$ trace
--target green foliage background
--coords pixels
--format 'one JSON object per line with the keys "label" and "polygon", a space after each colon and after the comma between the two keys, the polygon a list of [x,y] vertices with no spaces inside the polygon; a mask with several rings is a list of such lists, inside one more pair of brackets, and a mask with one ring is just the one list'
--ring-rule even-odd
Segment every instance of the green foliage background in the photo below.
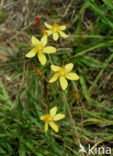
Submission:
{"label": "green foliage background", "polygon": [[[79,145],[77,144],[73,126],[70,120],[60,86],[58,81],[51,85],[41,77],[34,71],[33,66],[37,67],[46,77],[48,81],[52,75],[50,68],[50,62],[48,57],[48,62],[45,66],[41,66],[37,59],[38,58],[28,59],[24,57],[30,48],[30,46],[20,42],[14,41],[19,49],[16,56],[10,56],[10,60],[0,65],[1,70],[5,72],[2,74],[10,73],[11,77],[9,81],[5,82],[1,78],[0,85],[0,156],[47,156],[80,156],[79,149]],[[65,40],[61,40],[56,45],[54,41],[52,44],[58,48],[58,52],[51,55],[54,64],[59,65],[63,62],[65,64],[71,62],[75,64],[74,71],[80,75],[80,80],[76,82],[69,82],[69,87],[65,92],[73,118],[75,121],[80,140],[87,151],[87,145],[90,143],[93,147],[96,143],[99,146],[107,147],[108,146],[113,147],[113,105],[112,107],[113,99],[113,78],[112,76],[113,66],[112,62],[113,58],[113,2],[110,0],[95,1],[97,0],[78,1],[78,8],[75,15],[72,20],[68,21],[68,28],[67,32],[70,36],[70,38]],[[62,112],[66,114],[66,118],[58,123],[60,131],[56,134],[50,128],[47,134],[44,131],[44,125],[40,120],[40,116],[46,113],[49,109],[57,104],[58,107],[58,112]],[[51,17],[50,17],[48,22],[60,17],[56,9]],[[4,12],[0,11],[0,20],[4,21],[7,17]],[[80,97],[77,103],[74,97],[75,91],[76,89]],[[13,90],[8,89],[9,85],[14,85]],[[28,32],[29,38],[33,33],[29,30]],[[41,33],[36,35],[37,37],[41,37]]]}

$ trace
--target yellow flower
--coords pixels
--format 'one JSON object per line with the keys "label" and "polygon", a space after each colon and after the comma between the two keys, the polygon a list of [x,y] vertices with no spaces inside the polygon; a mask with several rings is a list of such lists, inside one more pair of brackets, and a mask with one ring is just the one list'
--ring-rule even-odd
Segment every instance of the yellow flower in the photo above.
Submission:
{"label": "yellow flower", "polygon": [[56,121],[57,121],[62,119],[66,116],[62,114],[57,114],[56,116],[57,108],[58,107],[52,107],[54,108],[50,109],[50,113],[40,117],[40,119],[44,121],[45,123],[45,131],[46,133],[48,129],[48,125],[56,132],[58,132],[58,126],[53,122]]}
{"label": "yellow flower", "polygon": [[69,36],[65,34],[62,30],[65,30],[66,28],[67,27],[65,25],[61,25],[63,26],[58,25],[55,21],[53,25],[48,25],[50,24],[45,23],[45,25],[49,30],[46,31],[48,34],[49,35],[53,34],[53,40],[57,41],[59,37],[59,33],[61,36],[61,37],[66,38]]}
{"label": "yellow flower", "polygon": [[57,72],[49,81],[51,83],[57,80],[59,76],[60,78],[60,84],[63,90],[65,90],[67,88],[68,84],[67,80],[66,79],[66,78],[70,80],[78,80],[79,78],[79,77],[76,73],[70,72],[73,68],[74,64],[73,66],[73,63],[70,63],[66,65],[61,67],[55,66],[56,65],[51,65],[51,67],[52,71]]}
{"label": "yellow flower", "polygon": [[44,36],[40,39],[42,40],[40,41],[36,38],[33,36],[32,35],[31,42],[34,47],[34,48],[25,55],[26,57],[31,58],[35,56],[37,53],[40,63],[43,65],[47,64],[46,63],[46,58],[44,54],[45,53],[55,53],[56,52],[56,48],[52,47],[54,46],[49,46],[45,47],[47,43],[47,39],[46,36]]}

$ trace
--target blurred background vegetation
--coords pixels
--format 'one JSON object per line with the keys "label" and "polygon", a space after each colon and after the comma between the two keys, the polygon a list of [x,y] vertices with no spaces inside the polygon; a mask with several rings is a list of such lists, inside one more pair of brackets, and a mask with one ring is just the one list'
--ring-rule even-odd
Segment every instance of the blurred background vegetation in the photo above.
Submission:
{"label": "blurred background vegetation", "polygon": [[[70,107],[71,113],[76,124],[79,139],[86,150],[89,143],[93,146],[96,144],[99,146],[108,147],[106,146],[113,147],[113,60],[113,0],[77,0],[38,0],[1,0],[0,3],[0,156],[74,156],[72,155],[79,156],[83,154],[77,152],[80,150],[79,145],[77,144],[73,126],[68,115],[64,98],[58,81],[50,85],[44,78],[37,74],[33,67],[37,67],[45,76],[49,80],[52,75],[50,68],[50,62],[48,57],[48,62],[44,67],[40,64],[36,57],[31,59],[25,58],[25,54],[31,49],[30,39],[33,34],[36,38],[40,38],[42,34],[39,25],[35,20],[36,17],[40,18],[42,24],[45,22],[52,23],[55,19],[60,25],[67,24],[67,31],[65,32],[71,36],[67,39],[60,39],[57,43],[51,40],[50,39],[51,44],[57,48],[57,53],[50,55],[55,65],[59,65],[73,62],[75,66],[74,71],[80,75],[80,80],[76,82],[69,82],[69,86],[65,93]],[[40,120],[40,116],[56,105],[58,108],[58,112],[62,112],[66,114],[66,118],[58,123],[60,131],[55,134],[50,128],[47,134],[44,131],[44,125]]]}

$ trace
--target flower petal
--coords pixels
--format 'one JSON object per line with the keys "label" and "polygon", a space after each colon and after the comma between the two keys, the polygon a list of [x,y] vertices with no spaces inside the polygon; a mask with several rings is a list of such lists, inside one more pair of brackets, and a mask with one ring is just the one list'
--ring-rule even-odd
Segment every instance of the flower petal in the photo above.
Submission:
{"label": "flower petal", "polygon": [[66,78],[68,78],[70,80],[78,80],[79,78],[79,76],[75,73],[69,72],[71,73],[66,74]]}
{"label": "flower petal", "polygon": [[51,27],[53,26],[47,23],[44,23],[45,26],[49,29],[53,28]]}
{"label": "flower petal", "polygon": [[51,30],[46,30],[47,34],[50,35],[51,35],[53,31]]}
{"label": "flower petal", "polygon": [[42,53],[38,53],[38,57],[41,64],[44,65],[46,64],[46,58],[44,54]]}
{"label": "flower petal", "polygon": [[60,26],[59,27],[60,30],[65,30],[66,28],[66,26],[64,25]]}
{"label": "flower petal", "polygon": [[48,123],[45,122],[45,132],[49,131],[48,130]]}
{"label": "flower petal", "polygon": [[70,64],[65,65],[65,68],[68,72],[72,70],[74,66],[74,64],[72,63],[68,63]]}
{"label": "flower petal", "polygon": [[36,46],[36,45],[40,43],[40,41],[34,36],[32,36],[31,41],[32,45]]}
{"label": "flower petal", "polygon": [[49,83],[52,83],[56,81],[59,75],[58,74],[57,72],[49,81]]}
{"label": "flower petal", "polygon": [[55,115],[53,119],[55,120],[53,121],[57,121],[62,119],[65,118],[65,115],[61,114],[56,114],[58,115]]}
{"label": "flower petal", "polygon": [[31,58],[35,56],[37,52],[38,51],[34,48],[35,49],[30,50],[25,56],[29,58]]}
{"label": "flower petal", "polygon": [[65,77],[61,76],[63,77],[60,77],[60,83],[63,90],[65,90],[67,88],[68,84],[67,79],[66,81]]}
{"label": "flower petal", "polygon": [[59,31],[59,34],[64,38],[66,38],[70,36],[61,31]]}
{"label": "flower petal", "polygon": [[50,122],[49,124],[54,131],[57,132],[58,132],[58,127],[54,122]]}
{"label": "flower petal", "polygon": [[58,39],[59,38],[58,33],[53,33],[53,40],[57,41]]}
{"label": "flower petal", "polygon": [[40,117],[40,120],[45,120],[47,118],[46,115],[44,115]]}
{"label": "flower petal", "polygon": [[55,116],[55,115],[57,111],[57,107],[52,107],[54,108],[50,109],[50,113],[51,117]]}
{"label": "flower petal", "polygon": [[51,67],[52,71],[56,71],[54,72],[61,70],[61,67],[55,66],[56,65],[51,65]]}
{"label": "flower petal", "polygon": [[52,46],[47,46],[49,47],[45,47],[43,50],[44,53],[55,53],[56,52],[56,48],[55,48]]}
{"label": "flower petal", "polygon": [[46,46],[47,42],[47,35],[44,35],[41,39],[41,44],[42,42],[43,46]]}

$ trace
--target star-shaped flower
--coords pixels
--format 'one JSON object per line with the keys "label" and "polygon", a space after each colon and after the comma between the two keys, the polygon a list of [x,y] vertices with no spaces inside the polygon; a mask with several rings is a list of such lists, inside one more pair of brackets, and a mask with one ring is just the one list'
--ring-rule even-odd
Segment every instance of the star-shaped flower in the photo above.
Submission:
{"label": "star-shaped flower", "polygon": [[39,41],[36,37],[32,36],[31,41],[32,44],[34,48],[25,55],[26,57],[31,58],[35,56],[37,53],[40,63],[43,65],[47,64],[46,63],[46,55],[45,57],[44,53],[55,53],[56,52],[56,48],[55,48],[52,46],[47,46],[46,48],[47,40],[47,39],[44,35],[41,39],[41,41]]}
{"label": "star-shaped flower", "polygon": [[56,121],[57,121],[62,119],[66,116],[62,114],[56,114],[57,110],[57,107],[52,107],[54,108],[50,109],[50,113],[49,113],[45,115],[40,117],[40,119],[44,121],[45,123],[45,131],[46,133],[48,129],[48,125],[56,132],[58,132],[59,128],[58,130],[58,126],[53,122]]}
{"label": "star-shaped flower", "polygon": [[73,63],[70,63],[66,65],[61,67],[55,66],[56,65],[51,65],[51,67],[52,71],[57,72],[49,81],[51,83],[57,80],[59,76],[60,79],[60,83],[63,90],[65,90],[67,88],[68,84],[67,80],[66,79],[66,78],[70,80],[78,80],[79,78],[79,77],[76,73],[70,72],[73,68],[74,64],[73,66]]}
{"label": "star-shaped flower", "polygon": [[53,25],[47,24],[49,23],[44,23],[45,25],[49,30],[47,30],[45,31],[49,34],[47,35],[51,35],[52,33],[53,37],[53,40],[57,41],[59,37],[59,33],[61,36],[61,37],[66,38],[69,36],[67,35],[62,31],[66,29],[66,27],[67,26],[63,25],[62,26],[58,25],[55,21]]}

